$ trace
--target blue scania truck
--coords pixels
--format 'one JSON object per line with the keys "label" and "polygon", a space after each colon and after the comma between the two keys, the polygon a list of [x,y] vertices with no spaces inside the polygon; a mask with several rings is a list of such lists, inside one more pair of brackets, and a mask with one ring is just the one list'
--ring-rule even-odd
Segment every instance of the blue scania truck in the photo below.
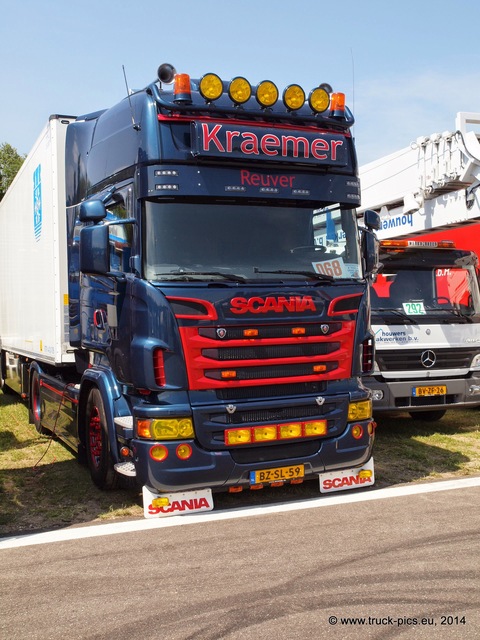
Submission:
{"label": "blue scania truck", "polygon": [[242,76],[228,82],[211,72],[196,80],[166,64],[159,66],[157,80],[108,109],[77,117],[53,114],[0,205],[0,337],[2,389],[22,394],[37,431],[52,433],[79,453],[98,488],[114,488],[122,477],[142,488],[146,517],[211,509],[215,491],[237,491],[319,478],[321,492],[367,486],[374,482],[372,402],[361,376],[372,372],[374,344],[370,322],[368,280],[378,267],[377,214],[366,212],[363,231],[358,230],[356,207],[361,203],[356,156],[351,130],[354,120],[343,95],[324,83],[306,95],[300,85],[289,85],[281,95],[271,80],[253,86]]}

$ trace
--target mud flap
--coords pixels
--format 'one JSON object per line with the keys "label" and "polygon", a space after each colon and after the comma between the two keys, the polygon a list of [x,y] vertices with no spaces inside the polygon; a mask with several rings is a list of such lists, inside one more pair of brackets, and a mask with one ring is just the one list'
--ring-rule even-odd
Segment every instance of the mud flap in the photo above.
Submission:
{"label": "mud flap", "polygon": [[194,513],[213,510],[214,506],[211,489],[206,489],[193,491],[158,494],[151,492],[147,487],[143,486],[143,496],[144,518],[154,518],[179,515]]}
{"label": "mud flap", "polygon": [[320,489],[320,493],[327,493],[368,487],[373,486],[375,481],[374,470],[374,462],[372,456],[365,464],[359,467],[337,471],[327,472],[319,475]]}

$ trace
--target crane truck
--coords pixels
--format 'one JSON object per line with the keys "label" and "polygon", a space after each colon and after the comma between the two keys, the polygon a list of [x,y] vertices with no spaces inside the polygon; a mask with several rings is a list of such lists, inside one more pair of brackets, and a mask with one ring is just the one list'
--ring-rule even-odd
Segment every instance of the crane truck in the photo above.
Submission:
{"label": "crane truck", "polygon": [[436,421],[449,409],[478,406],[480,402],[480,302],[477,255],[480,251],[480,212],[478,188],[480,184],[480,114],[461,112],[457,114],[455,131],[420,137],[408,147],[361,167],[362,208],[373,208],[379,212],[381,223],[379,231],[381,269],[371,289],[372,321],[376,344],[375,373],[365,378],[365,383],[373,392],[374,413],[389,411],[408,411],[413,417]]}
{"label": "crane truck", "polygon": [[322,492],[370,486],[375,482],[372,452],[374,437],[371,395],[360,379],[373,365],[373,340],[368,302],[368,280],[378,264],[377,214],[367,211],[365,231],[358,230],[356,207],[361,203],[357,161],[351,130],[354,120],[343,95],[326,84],[315,87],[308,96],[298,84],[289,85],[281,95],[270,79],[254,86],[241,75],[228,82],[209,72],[197,80],[165,63],[158,68],[158,79],[109,108],[79,116],[52,115],[0,205],[0,346],[3,389],[21,394],[28,404],[31,421],[39,432],[47,431],[69,444],[88,465],[93,482],[102,489],[112,489],[123,478],[142,489],[145,518],[213,509],[214,492],[261,488],[316,479]]}

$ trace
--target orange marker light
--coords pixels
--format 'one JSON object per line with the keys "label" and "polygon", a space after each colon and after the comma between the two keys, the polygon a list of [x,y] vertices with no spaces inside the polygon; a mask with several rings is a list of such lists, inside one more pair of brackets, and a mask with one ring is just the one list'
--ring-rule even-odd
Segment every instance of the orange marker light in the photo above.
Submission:
{"label": "orange marker light", "polygon": [[296,328],[292,328],[291,331],[292,335],[305,335],[306,333],[306,329],[303,327],[294,327]]}
{"label": "orange marker light", "polygon": [[330,106],[332,113],[332,115],[337,116],[345,116],[345,93],[333,93],[331,96],[331,102]]}
{"label": "orange marker light", "polygon": [[239,493],[243,491],[243,487],[241,486],[231,486],[233,487],[229,487],[228,492],[231,493]]}
{"label": "orange marker light", "polygon": [[173,89],[174,99],[175,102],[191,102],[191,93],[190,76],[187,74],[176,74],[174,80],[174,85]]}
{"label": "orange marker light", "polygon": [[138,420],[137,421],[137,431],[138,437],[151,439],[152,437],[151,433],[150,428],[151,421],[146,419],[144,420],[140,419]]}

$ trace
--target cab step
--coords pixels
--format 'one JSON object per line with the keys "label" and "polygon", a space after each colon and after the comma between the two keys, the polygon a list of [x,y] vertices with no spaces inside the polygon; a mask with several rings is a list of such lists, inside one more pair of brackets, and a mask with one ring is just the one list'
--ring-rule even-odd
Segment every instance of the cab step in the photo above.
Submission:
{"label": "cab step", "polygon": [[136,477],[136,472],[134,463],[130,461],[126,461],[124,462],[116,463],[114,466],[115,471],[122,475],[130,477]]}

